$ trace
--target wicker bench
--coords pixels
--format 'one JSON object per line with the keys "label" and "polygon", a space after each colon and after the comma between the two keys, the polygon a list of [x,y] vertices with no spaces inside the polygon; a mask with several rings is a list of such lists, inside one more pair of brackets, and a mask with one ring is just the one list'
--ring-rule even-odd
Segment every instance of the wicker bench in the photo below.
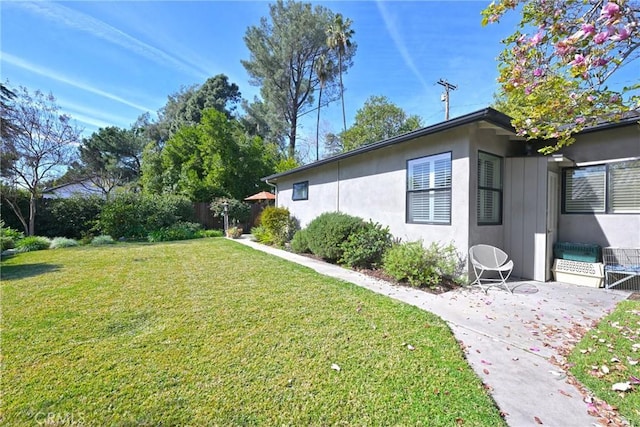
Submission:
{"label": "wicker bench", "polygon": [[632,280],[640,275],[640,248],[603,248],[603,258],[605,265],[605,282],[606,288],[610,288]]}

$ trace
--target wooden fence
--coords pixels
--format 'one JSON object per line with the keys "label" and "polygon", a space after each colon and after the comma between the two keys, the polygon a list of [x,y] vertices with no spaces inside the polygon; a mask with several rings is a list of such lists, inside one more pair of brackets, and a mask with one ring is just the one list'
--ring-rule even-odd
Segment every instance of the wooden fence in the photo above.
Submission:
{"label": "wooden fence", "polygon": [[193,204],[195,213],[196,221],[201,224],[204,228],[209,229],[223,229],[223,218],[214,216],[210,209],[210,204],[206,202],[197,202]]}
{"label": "wooden fence", "polygon": [[[218,217],[212,214],[210,210],[210,204],[206,202],[197,202],[193,204],[196,218],[196,222],[200,223],[205,229],[223,229],[224,225],[222,216]],[[239,224],[244,230],[245,233],[250,232],[250,229],[258,224],[259,217],[262,211],[268,204],[264,202],[259,202],[251,204],[251,212],[249,224]]]}

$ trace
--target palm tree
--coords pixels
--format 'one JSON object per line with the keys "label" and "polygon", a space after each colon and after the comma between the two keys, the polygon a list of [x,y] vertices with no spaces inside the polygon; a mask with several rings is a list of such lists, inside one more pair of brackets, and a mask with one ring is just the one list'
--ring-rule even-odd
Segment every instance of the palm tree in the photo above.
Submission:
{"label": "palm tree", "polygon": [[318,101],[317,116],[316,139],[316,161],[320,160],[319,159],[319,131],[320,113],[322,96],[322,92],[326,82],[330,79],[331,75],[331,71],[333,67],[331,60],[327,60],[326,56],[324,54],[319,56],[317,61],[314,66],[316,74],[318,78],[320,85]]}
{"label": "palm tree", "polygon": [[346,131],[346,121],[343,92],[344,92],[342,77],[342,67],[343,57],[346,53],[347,49],[351,47],[351,39],[355,32],[350,28],[352,21],[348,18],[344,20],[342,14],[337,14],[334,19],[333,23],[329,27],[327,33],[327,44],[329,48],[335,50],[338,55],[338,61],[340,81],[340,91],[342,103],[343,117],[343,130]]}

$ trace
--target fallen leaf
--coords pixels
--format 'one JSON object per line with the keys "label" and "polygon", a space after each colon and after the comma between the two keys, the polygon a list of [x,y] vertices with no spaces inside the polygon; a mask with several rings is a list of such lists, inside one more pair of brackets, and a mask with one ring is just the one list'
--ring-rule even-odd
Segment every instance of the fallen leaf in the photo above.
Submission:
{"label": "fallen leaf", "polygon": [[640,385],[640,378],[636,377],[632,375],[629,378],[631,384],[638,385]]}
{"label": "fallen leaf", "polygon": [[489,370],[485,368],[486,369],[483,369],[484,374],[488,375],[490,374]]}
{"label": "fallen leaf", "polygon": [[629,390],[632,389],[630,382],[622,382],[620,383],[616,383],[612,385],[612,390],[615,391],[619,391],[624,392]]}
{"label": "fallen leaf", "polygon": [[487,365],[492,365],[492,363],[483,359],[481,361],[482,364]]}
{"label": "fallen leaf", "polygon": [[604,365],[600,367],[601,371],[605,374],[608,374],[610,372],[609,368],[605,365]]}
{"label": "fallen leaf", "polygon": [[534,419],[537,424],[542,425],[543,423],[539,417],[535,416],[534,415]]}
{"label": "fallen leaf", "polygon": [[535,352],[539,352],[540,350],[539,348],[535,347],[530,347],[529,351],[530,350]]}
{"label": "fallen leaf", "polygon": [[561,389],[557,390],[563,395],[568,397],[572,397],[571,394],[563,390],[559,390]]}
{"label": "fallen leaf", "polygon": [[331,369],[338,371],[338,372],[342,370],[341,369],[340,366],[335,363],[334,362],[331,366]]}
{"label": "fallen leaf", "polygon": [[411,351],[415,350],[415,347],[409,344],[407,345],[407,349]]}

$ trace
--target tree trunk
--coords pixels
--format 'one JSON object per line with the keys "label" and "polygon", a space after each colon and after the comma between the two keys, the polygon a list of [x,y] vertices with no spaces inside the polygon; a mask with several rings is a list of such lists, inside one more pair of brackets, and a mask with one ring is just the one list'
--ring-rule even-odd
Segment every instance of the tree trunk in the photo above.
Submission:
{"label": "tree trunk", "polygon": [[321,84],[319,92],[318,105],[317,117],[316,138],[316,161],[320,160],[319,159],[319,130],[320,112],[321,104],[322,90],[322,86]]}
{"label": "tree trunk", "polygon": [[12,201],[8,198],[4,198],[4,200],[10,207],[22,225],[23,227],[24,232],[28,235],[28,224],[22,213],[19,208],[17,200],[16,202]]}
{"label": "tree trunk", "polygon": [[291,130],[289,138],[288,156],[292,159],[295,158],[296,139],[297,129],[297,111],[293,114],[292,115]]}
{"label": "tree trunk", "polygon": [[35,227],[36,205],[36,199],[34,194],[30,194],[29,209],[29,220],[28,235],[32,237],[35,233]]}
{"label": "tree trunk", "polygon": [[344,97],[344,93],[342,75],[342,62],[341,55],[339,52],[339,66],[340,86],[341,98],[343,117],[343,131],[347,132],[346,131],[346,119],[345,112]]}

